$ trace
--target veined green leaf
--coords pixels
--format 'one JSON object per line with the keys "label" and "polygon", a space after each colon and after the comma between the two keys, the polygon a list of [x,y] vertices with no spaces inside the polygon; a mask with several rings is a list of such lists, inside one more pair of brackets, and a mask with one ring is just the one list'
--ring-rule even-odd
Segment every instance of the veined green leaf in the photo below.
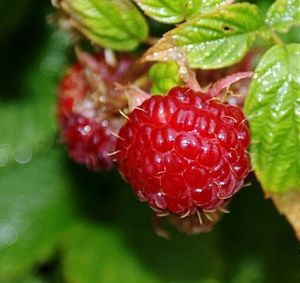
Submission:
{"label": "veined green leaf", "polygon": [[270,8],[267,13],[266,23],[276,30],[280,32],[287,32],[292,25],[300,25],[300,0],[276,0]]}
{"label": "veined green leaf", "polygon": [[145,13],[149,16],[158,21],[171,24],[172,23],[179,23],[196,14],[205,13],[213,10],[217,8],[222,5],[227,4],[231,2],[230,0],[172,0],[134,0]]}
{"label": "veined green leaf", "polygon": [[180,84],[179,73],[179,69],[178,65],[174,62],[163,62],[161,63],[157,63],[152,66],[149,72],[149,76],[153,83],[151,91],[151,93],[156,94],[163,94],[165,93],[172,87]]}
{"label": "veined green leaf", "polygon": [[120,51],[127,51],[135,49],[140,42],[146,39],[148,35],[148,27],[144,18],[135,5],[128,0],[65,0],[60,3],[62,8],[70,17],[70,22],[71,26],[83,34],[94,43],[104,47]]}
{"label": "veined green leaf", "polygon": [[300,190],[300,44],[290,44],[286,46],[275,46],[266,53],[261,60],[255,72],[250,88],[245,107],[246,114],[248,115],[251,128],[252,137],[251,150],[252,164],[256,174],[261,182],[265,191],[279,192],[283,192],[291,190]]}
{"label": "veined green leaf", "polygon": [[176,60],[176,54],[181,53],[186,54],[190,65],[194,68],[211,69],[226,67],[240,61],[252,45],[256,37],[259,32],[264,32],[266,27],[264,23],[263,17],[257,6],[246,3],[240,3],[226,6],[222,9],[206,14],[195,17],[167,33],[160,41],[147,51],[144,57],[147,60],[167,61],[172,60]]}

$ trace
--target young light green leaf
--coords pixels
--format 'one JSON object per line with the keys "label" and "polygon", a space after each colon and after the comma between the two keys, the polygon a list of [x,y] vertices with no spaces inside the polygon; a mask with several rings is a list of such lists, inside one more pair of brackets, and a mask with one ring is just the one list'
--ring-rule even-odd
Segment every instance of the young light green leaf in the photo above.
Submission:
{"label": "young light green leaf", "polygon": [[151,92],[151,93],[156,94],[163,94],[167,92],[171,87],[178,85],[180,85],[181,82],[179,78],[179,69],[178,65],[174,62],[163,62],[161,63],[157,63],[152,66],[149,72],[150,79],[153,81]]}
{"label": "young light green leaf", "polygon": [[217,8],[222,5],[227,4],[231,2],[231,0],[170,0],[134,0],[145,13],[149,16],[158,21],[171,24],[172,23],[178,23],[183,21],[198,13],[205,13],[213,10]]}
{"label": "young light green leaf", "polygon": [[146,52],[144,59],[149,61],[153,60],[162,61],[178,60],[178,53],[185,53],[192,68],[212,69],[226,67],[240,61],[252,45],[256,37],[259,32],[264,32],[266,28],[263,17],[257,6],[246,3],[240,3],[226,6],[222,9],[206,14],[194,17],[190,20],[165,34],[165,36]]}
{"label": "young light green leaf", "polygon": [[11,279],[19,279],[36,264],[43,262],[50,258],[53,254],[62,234],[73,221],[73,217],[72,198],[69,192],[70,184],[65,174],[62,174],[63,170],[61,155],[56,151],[52,150],[42,156],[34,157],[32,161],[25,165],[19,165],[13,168],[8,168],[0,170],[0,278],[0,282],[7,282]]}
{"label": "young light green leaf", "polygon": [[265,191],[278,192],[285,192],[291,190],[300,190],[300,80],[300,44],[290,44],[286,46],[275,46],[266,53],[261,60],[256,70],[251,84],[245,107],[246,114],[248,115],[252,136],[251,151],[252,165]]}
{"label": "young light green leaf", "polygon": [[276,0],[270,8],[267,13],[266,22],[269,25],[274,29],[280,32],[287,32],[292,25],[300,25],[300,0]]}
{"label": "young light green leaf", "polygon": [[104,47],[113,49],[119,51],[129,51],[135,49],[139,43],[145,40],[148,35],[148,27],[144,18],[135,5],[128,0],[60,0],[59,4],[69,18],[69,23],[73,28],[81,33],[94,43]]}

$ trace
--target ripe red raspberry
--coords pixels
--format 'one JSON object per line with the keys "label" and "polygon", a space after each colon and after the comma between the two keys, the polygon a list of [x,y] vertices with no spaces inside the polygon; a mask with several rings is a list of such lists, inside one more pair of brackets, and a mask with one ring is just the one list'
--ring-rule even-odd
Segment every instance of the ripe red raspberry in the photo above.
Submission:
{"label": "ripe red raspberry", "polygon": [[242,185],[249,170],[249,162],[246,150],[249,143],[249,131],[243,113],[239,108],[222,102],[218,99],[213,99],[205,94],[195,92],[189,88],[175,87],[165,96],[153,96],[146,100],[129,114],[129,119],[119,132],[120,139],[117,140],[116,150],[119,151],[117,160],[120,173],[132,186],[139,199],[148,203],[159,215],[170,212],[179,215],[191,215],[198,211],[202,212],[212,211],[220,207],[236,193]]}
{"label": "ripe red raspberry", "polygon": [[62,139],[67,145],[70,157],[77,163],[84,164],[90,169],[97,170],[109,169],[113,163],[113,156],[109,155],[115,150],[116,137],[111,133],[117,133],[124,122],[124,118],[118,112],[120,108],[126,107],[127,102],[123,93],[115,89],[115,83],[125,84],[137,80],[146,70],[144,66],[136,67],[134,58],[124,54],[118,54],[115,67],[108,65],[101,54],[91,55],[85,53],[81,53],[81,62],[70,68],[68,72],[61,82],[60,86],[58,106],[58,117],[60,125]]}

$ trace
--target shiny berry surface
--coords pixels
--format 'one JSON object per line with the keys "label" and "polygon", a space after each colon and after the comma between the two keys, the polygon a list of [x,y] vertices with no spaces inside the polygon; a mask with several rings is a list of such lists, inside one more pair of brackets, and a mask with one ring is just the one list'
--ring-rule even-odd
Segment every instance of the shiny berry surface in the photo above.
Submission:
{"label": "shiny berry surface", "polygon": [[239,190],[249,170],[249,159],[246,150],[249,143],[249,131],[242,111],[238,108],[228,104],[222,103],[217,99],[213,99],[201,93],[197,93],[187,88],[175,87],[165,96],[153,96],[146,100],[129,114],[129,120],[120,130],[116,148],[119,152],[117,157],[118,167],[121,174],[132,186],[139,199],[147,202],[158,213],[170,212],[179,215],[190,215],[198,211],[212,211],[223,205]]}
{"label": "shiny berry surface", "polygon": [[114,151],[115,141],[116,138],[111,134],[110,128],[102,126],[100,122],[97,122],[87,118],[79,114],[73,114],[73,113],[68,116],[65,127],[64,136],[66,140],[70,156],[74,161],[80,164],[85,164],[88,168],[93,169],[100,168],[102,169],[111,167],[113,162],[109,154]]}

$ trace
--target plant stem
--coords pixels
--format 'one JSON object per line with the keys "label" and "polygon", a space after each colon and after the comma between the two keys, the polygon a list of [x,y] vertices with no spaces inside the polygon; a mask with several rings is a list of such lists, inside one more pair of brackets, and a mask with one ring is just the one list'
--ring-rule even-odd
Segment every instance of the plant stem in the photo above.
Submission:
{"label": "plant stem", "polygon": [[280,45],[281,45],[281,46],[285,44],[284,42],[278,35],[275,31],[271,30],[271,35],[273,40],[275,44]]}

